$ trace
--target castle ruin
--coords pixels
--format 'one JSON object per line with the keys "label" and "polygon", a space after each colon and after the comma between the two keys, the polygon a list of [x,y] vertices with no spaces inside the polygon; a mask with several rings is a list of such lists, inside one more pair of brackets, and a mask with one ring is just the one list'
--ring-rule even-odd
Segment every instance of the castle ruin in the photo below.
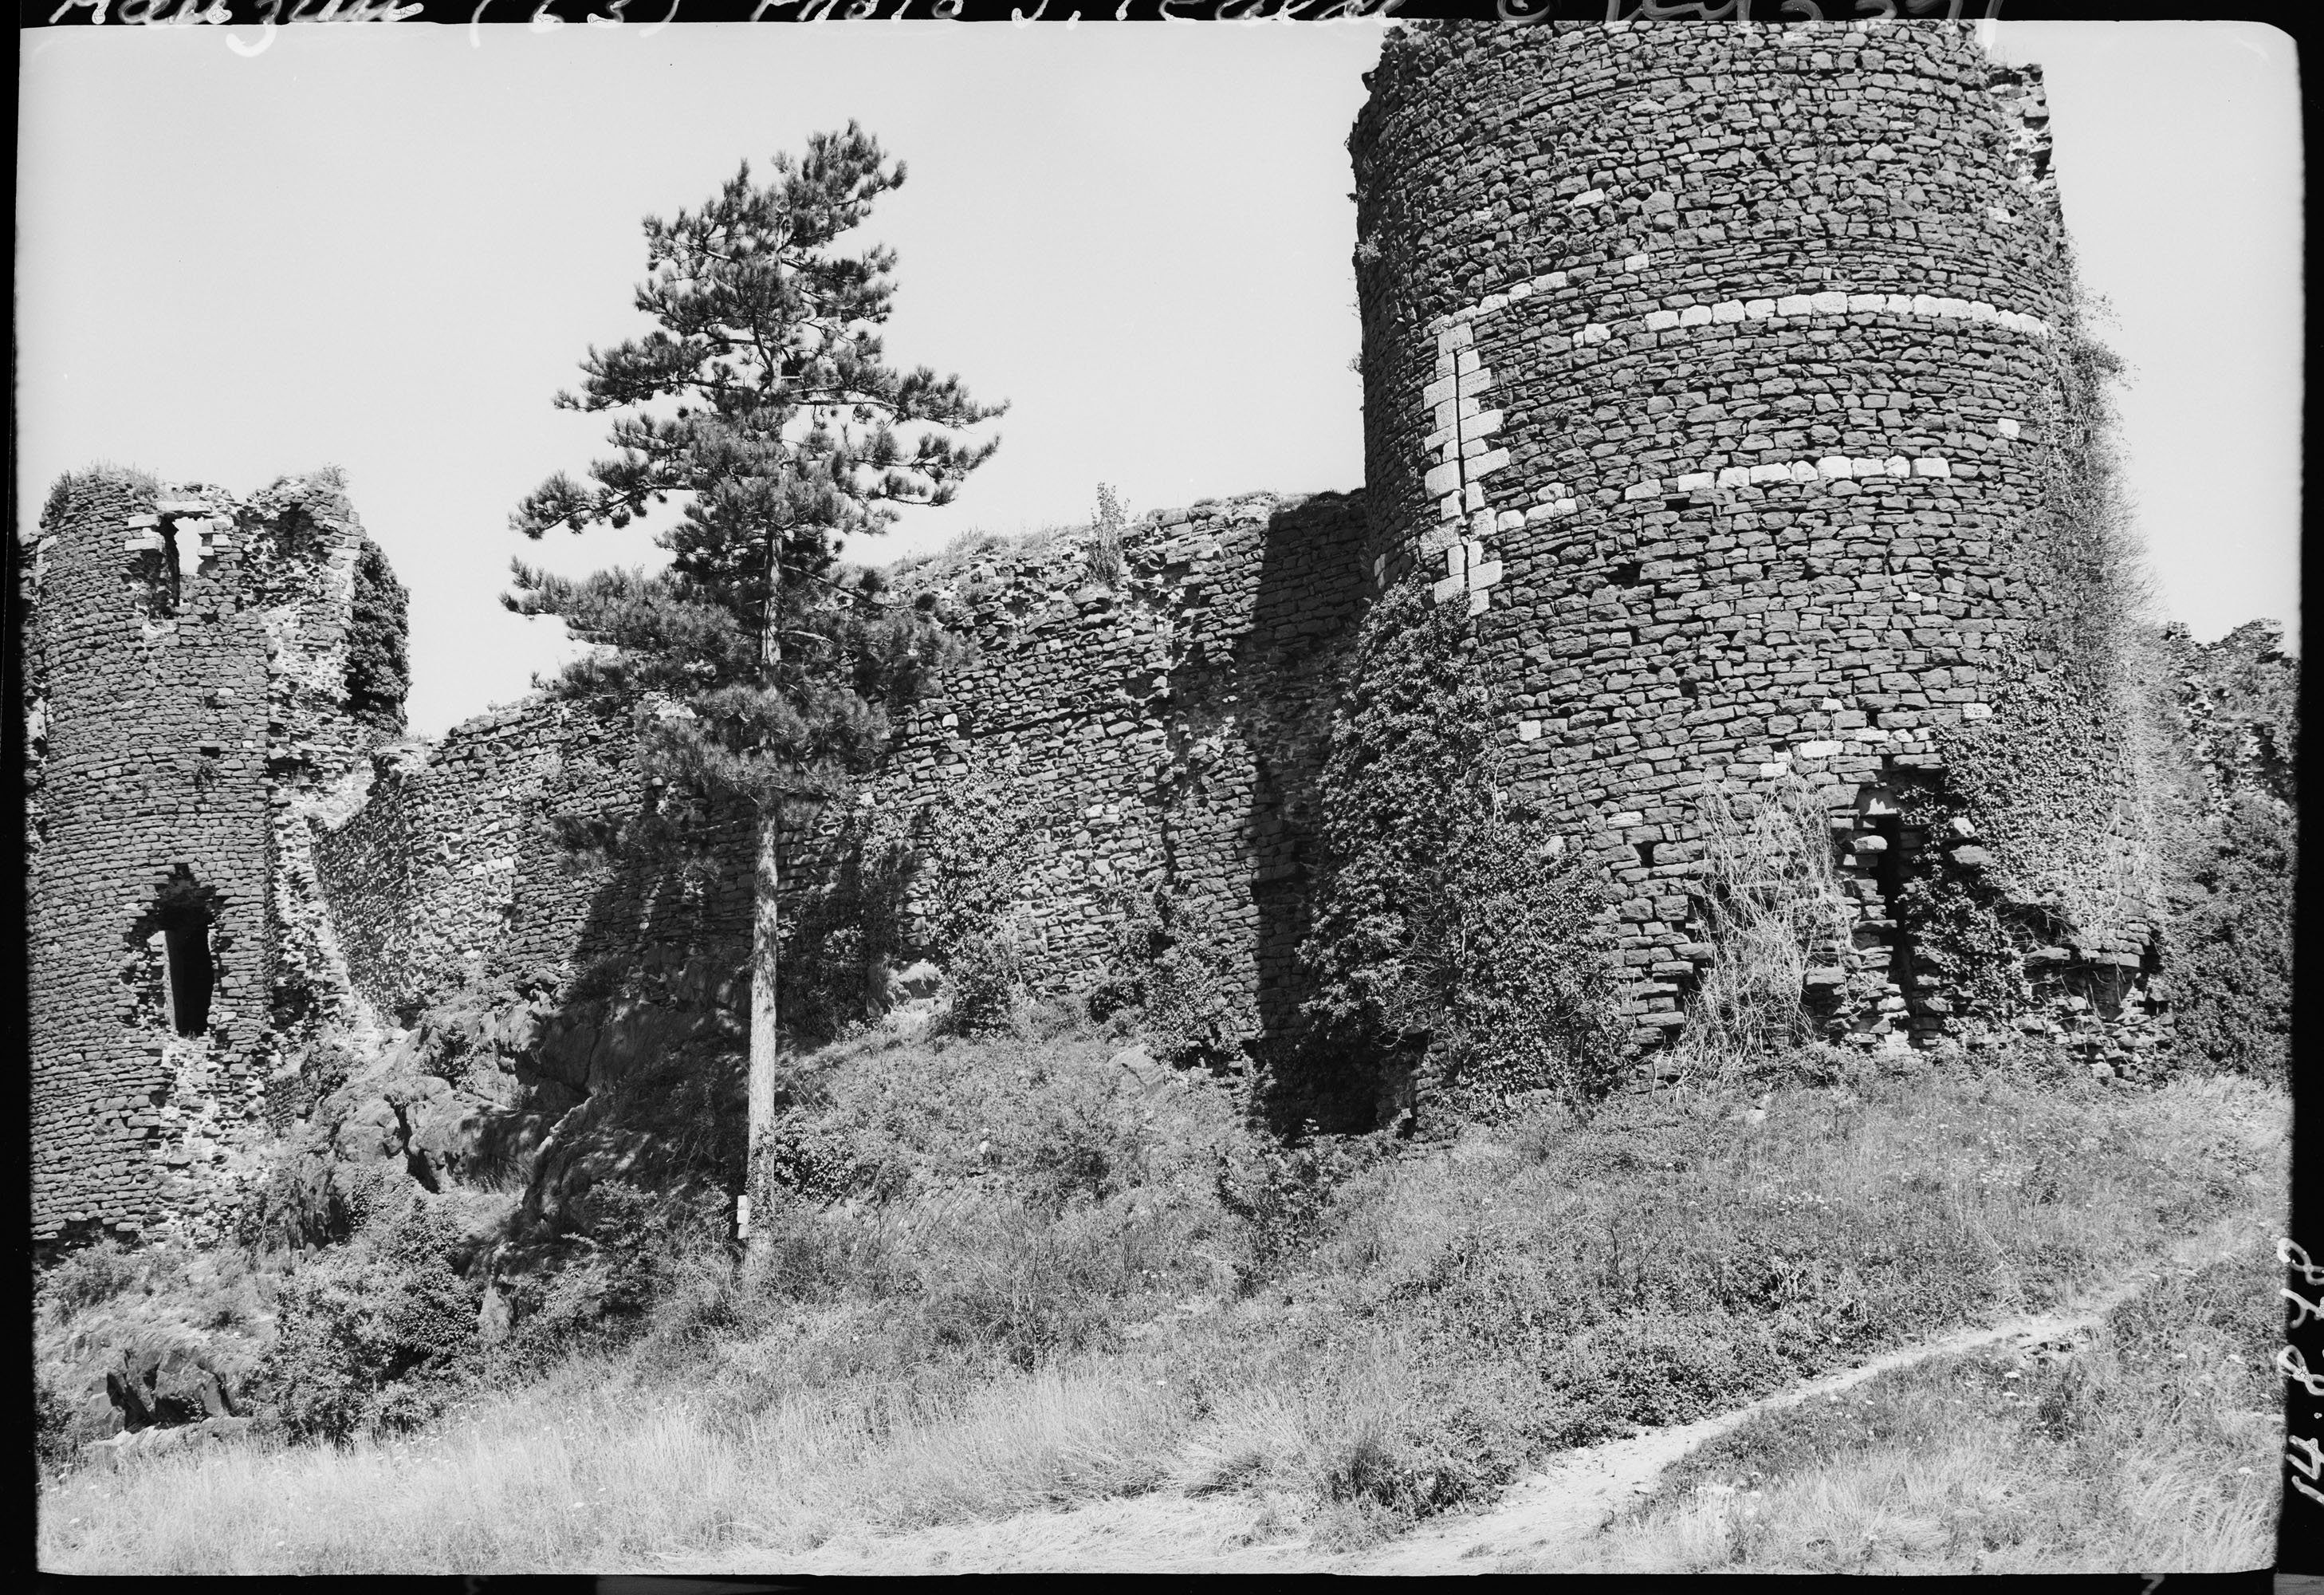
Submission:
{"label": "castle ruin", "polygon": [[[1354,133],[1367,482],[1360,494],[1208,501],[1130,527],[1120,580],[1095,580],[1078,542],[979,548],[898,572],[976,644],[973,656],[907,715],[856,811],[902,815],[973,786],[1010,805],[1025,859],[1010,911],[1055,988],[1097,979],[1128,888],[1170,887],[1218,954],[1226,1025],[1255,1039],[1288,1024],[1314,876],[1314,793],[1359,621],[1383,592],[1415,583],[1473,621],[1508,769],[1563,842],[1603,864],[1632,1039],[1667,1042],[1710,959],[1699,889],[1708,807],[1804,787],[1827,814],[1853,917],[1818,953],[1801,996],[1834,1037],[1875,1046],[1987,1040],[1994,1025],[2079,1036],[2109,1054],[2151,1046],[2161,1005],[2152,883],[2142,874],[2132,728],[2087,685],[2120,667],[2060,577],[2090,392],[2037,70],[1995,66],[1963,27],[1894,23],[1828,27],[1424,25],[1388,40]],[[622,993],[543,1042],[576,1082],[601,1084],[642,1051],[712,1030],[746,997],[748,849],[720,868],[656,876],[574,844],[648,803],[622,721],[542,698],[467,722],[431,748],[401,737],[347,646],[391,579],[329,480],[282,483],[247,501],[99,471],[59,485],[27,575],[36,1233],[43,1239],[217,1230],[251,1154],[311,1099],[301,1060],[322,1026],[363,1012],[405,1014],[447,984],[489,973],[553,989],[615,966]],[[1916,941],[1906,898],[1941,887],[2014,928],[2001,952],[2034,995],[2013,1016],[1973,1016]],[[802,889],[831,867],[845,812],[796,839]]]}

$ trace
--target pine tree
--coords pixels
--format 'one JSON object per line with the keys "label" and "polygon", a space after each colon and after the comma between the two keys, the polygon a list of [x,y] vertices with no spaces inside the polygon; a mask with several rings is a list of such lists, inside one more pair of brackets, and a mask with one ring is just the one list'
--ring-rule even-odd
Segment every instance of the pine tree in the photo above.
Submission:
{"label": "pine tree", "polygon": [[650,773],[704,802],[743,801],[755,814],[758,858],[752,936],[747,1193],[757,1214],[770,1212],[762,1149],[772,1117],[777,1050],[778,833],[787,804],[825,797],[875,754],[886,729],[881,706],[905,692],[934,660],[938,642],[925,615],[887,602],[875,574],[837,567],[847,540],[880,533],[904,506],[944,504],[999,442],[966,443],[959,434],[1005,409],[974,403],[956,377],[890,367],[875,329],[892,311],[894,251],[876,244],[850,255],[836,246],[906,174],[853,122],[844,133],[810,135],[804,158],[777,155],[770,181],[754,186],[747,162],[700,210],[644,220],[650,274],[634,301],[659,326],[644,337],[586,354],[580,394],[558,393],[558,407],[614,413],[608,440],[618,453],[591,465],[592,487],[557,473],[520,505],[511,525],[532,540],[557,527],[621,526],[676,497],[683,506],[656,539],[673,556],[664,573],[612,570],[572,581],[514,561],[516,612],[561,617],[576,638],[600,645],[556,683],[567,692],[668,706],[643,722],[641,752]]}

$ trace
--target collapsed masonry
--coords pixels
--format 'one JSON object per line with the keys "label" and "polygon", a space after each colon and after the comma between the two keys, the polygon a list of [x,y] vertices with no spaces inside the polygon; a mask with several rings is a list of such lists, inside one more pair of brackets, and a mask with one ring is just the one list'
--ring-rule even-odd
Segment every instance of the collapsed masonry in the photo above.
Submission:
{"label": "collapsed masonry", "polygon": [[[1563,839],[1604,864],[1635,1038],[1667,1042],[1710,960],[1703,877],[1712,815],[1803,788],[1824,809],[1849,899],[1802,992],[1831,1035],[1868,1045],[1988,1041],[2008,1027],[2078,1039],[2100,1064],[2152,1048],[2163,1011],[2141,723],[2117,631],[2080,624],[2051,551],[2094,414],[2034,72],[1995,69],[1961,29],[1902,24],[1838,29],[1423,27],[1388,42],[1356,134],[1368,487],[1360,495],[1210,501],[1131,526],[1119,576],[1099,580],[1084,538],[980,547],[897,572],[976,644],[973,657],[899,723],[890,756],[855,804],[792,835],[793,963],[855,959],[863,988],[969,876],[1047,988],[1092,986],[1136,892],[1172,892],[1221,975],[1220,1027],[1251,1041],[1289,1024],[1313,886],[1317,786],[1358,621],[1382,591],[1416,581],[1471,618],[1514,783]],[[378,561],[330,481],[281,484],[247,502],[101,473],[60,485],[28,574],[37,1232],[45,1239],[165,1229],[214,1234],[255,1148],[318,1095],[300,1070],[320,1025],[364,1012],[406,1018],[450,986],[491,978],[563,997],[538,1049],[543,1069],[587,1091],[687,1038],[733,1034],[748,935],[748,844],[715,831],[690,868],[654,867],[620,846],[624,823],[662,797],[640,778],[627,720],[541,699],[467,722],[433,747],[394,737],[347,639],[383,622],[357,578]],[[873,934],[865,889],[835,892],[869,842],[940,809],[980,822],[935,837],[901,930]]]}

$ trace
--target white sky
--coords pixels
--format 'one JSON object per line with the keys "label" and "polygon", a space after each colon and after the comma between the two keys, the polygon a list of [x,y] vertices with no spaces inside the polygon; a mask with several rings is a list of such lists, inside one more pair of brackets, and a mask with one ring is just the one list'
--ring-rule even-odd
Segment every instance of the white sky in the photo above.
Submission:
{"label": "white sky", "polygon": [[[960,373],[979,397],[1011,400],[1001,451],[946,509],[910,514],[871,559],[927,549],[970,527],[1008,532],[1085,519],[1102,480],[1141,510],[1260,489],[1305,491],[1360,485],[1361,444],[1346,138],[1379,26],[869,24],[661,29],[352,27],[289,28],[247,58],[218,30],[71,28],[23,34],[18,193],[19,513],[29,524],[59,472],[104,459],[243,491],[328,461],[346,469],[356,507],[412,592],[413,728],[431,733],[516,695],[566,652],[558,626],[498,608],[512,553],[574,571],[655,557],[642,529],[528,545],[505,529],[508,510],[552,469],[580,470],[600,450],[604,421],[551,410],[584,348],[642,329],[629,295],[644,265],[639,218],[697,205],[734,169],[856,117],[911,169],[867,229],[900,252],[890,357]],[[2109,338],[2135,369],[2123,405],[2129,469],[2165,611],[2207,637],[2262,615],[2297,629],[2301,171],[2294,48],[2285,34],[2247,23],[2001,23],[2000,51],[2047,67],[2063,199],[2089,282],[2118,313]]]}

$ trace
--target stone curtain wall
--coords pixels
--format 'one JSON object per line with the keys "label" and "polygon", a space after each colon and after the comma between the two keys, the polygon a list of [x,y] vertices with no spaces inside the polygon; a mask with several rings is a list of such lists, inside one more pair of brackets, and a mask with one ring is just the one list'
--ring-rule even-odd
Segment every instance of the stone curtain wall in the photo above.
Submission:
{"label": "stone curtain wall", "polygon": [[748,949],[750,873],[747,844],[729,848],[704,882],[689,882],[606,848],[648,798],[634,760],[634,732],[626,716],[605,716],[586,706],[538,698],[462,723],[434,746],[406,743],[379,755],[358,804],[318,823],[314,849],[355,986],[386,1015],[405,1015],[444,989],[479,977],[505,976],[546,986],[567,982],[601,960],[641,973],[658,972],[672,948],[704,955],[729,974]]}
{"label": "stone curtain wall", "polygon": [[1278,1021],[1291,995],[1293,954],[1306,924],[1303,851],[1341,654],[1365,595],[1360,563],[1365,524],[1361,496],[1330,494],[1304,498],[1256,496],[1148,515],[1125,534],[1125,580],[1112,588],[1091,579],[1084,539],[1067,537],[1037,547],[998,546],[898,572],[899,592],[937,591],[974,640],[976,654],[899,726],[899,744],[870,801],[907,809],[941,801],[963,783],[1005,774],[1039,839],[1015,895],[1041,951],[1038,967],[1053,989],[1085,984],[1100,973],[1118,915],[1117,887],[1169,886],[1184,896],[1191,926],[1225,955],[1256,1025]]}
{"label": "stone curtain wall", "polygon": [[[2034,447],[2059,394],[2057,345],[2073,303],[2037,74],[1995,68],[1965,29],[1921,23],[1846,29],[1674,24],[1421,28],[1388,44],[1354,134],[1373,580],[1419,580],[1478,617],[1518,774],[1557,823],[1612,870],[1640,1038],[1676,1029],[1684,996],[1710,957],[1688,883],[1701,872],[1702,798],[1798,778],[1821,790],[1860,911],[1853,941],[1810,979],[1843,1001],[1838,1027],[1857,1037],[1946,1029],[1945,996],[1911,975],[1894,918],[1898,846],[1935,867],[1939,841],[1899,833],[1898,789],[1936,777],[1947,731],[1994,715],[2007,643],[2038,606],[2016,553],[2043,492]],[[2084,951],[2135,963],[2146,932],[2132,904]]]}
{"label": "stone curtain wall", "polygon": [[[932,592],[974,651],[898,724],[887,762],[862,795],[861,807],[902,818],[986,787],[1027,858],[997,912],[1016,919],[1029,941],[1028,971],[1045,991],[1067,991],[1099,978],[1121,909],[1117,887],[1173,885],[1184,895],[1193,924],[1224,956],[1253,1028],[1289,998],[1293,954],[1305,923],[1301,839],[1327,723],[1337,652],[1360,600],[1361,499],[1329,494],[1304,499],[1259,496],[1151,515],[1127,533],[1123,580],[1110,587],[1091,580],[1085,537],[989,546],[896,572],[899,595]],[[536,699],[461,725],[433,748],[405,745],[376,755],[369,784],[318,822],[314,855],[355,987],[385,1012],[406,1011],[442,987],[478,974],[566,982],[596,966],[619,969],[627,988],[671,1005],[737,1004],[749,934],[750,848],[739,830],[713,851],[696,879],[606,849],[572,850],[573,837],[613,839],[646,800],[627,720]],[[802,897],[834,877],[844,809],[789,832],[786,889]],[[965,859],[932,859],[935,868],[975,867]]]}
{"label": "stone curtain wall", "polygon": [[[173,1228],[196,1237],[214,1232],[267,1128],[267,1086],[293,1039],[343,998],[345,984],[313,901],[296,815],[358,752],[364,734],[337,713],[353,573],[364,533],[330,478],[283,482],[244,504],[215,487],[168,488],[123,472],[68,477],[51,495],[30,562],[27,644],[32,800],[28,841],[34,1218],[40,1241]],[[157,911],[171,883],[208,904],[208,949],[216,972],[204,1031],[182,1036],[171,1021],[166,943]]]}

